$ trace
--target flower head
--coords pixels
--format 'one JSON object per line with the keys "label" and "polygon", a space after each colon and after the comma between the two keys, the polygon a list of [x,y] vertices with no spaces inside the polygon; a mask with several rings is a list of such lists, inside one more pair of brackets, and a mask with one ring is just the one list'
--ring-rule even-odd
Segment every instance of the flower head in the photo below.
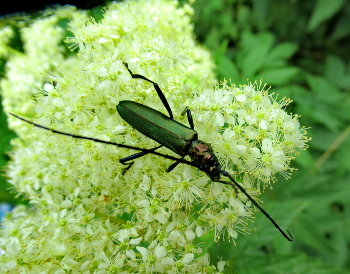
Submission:
{"label": "flower head", "polygon": [[[55,271],[94,271],[98,273],[153,273],[214,273],[208,257],[194,241],[212,229],[217,237],[226,237],[234,241],[238,232],[244,231],[251,214],[249,200],[230,186],[211,181],[204,173],[182,163],[171,173],[164,172],[173,162],[151,154],[137,159],[127,172],[119,160],[135,152],[114,146],[79,140],[24,125],[17,120],[10,120],[11,124],[25,140],[17,142],[7,173],[11,182],[20,193],[24,193],[36,207],[36,214],[25,212],[28,219],[21,218],[5,224],[18,232],[12,238],[10,231],[5,229],[1,243],[6,255],[1,258],[8,270],[39,272],[48,269]],[[269,185],[277,172],[289,172],[288,165],[297,148],[305,148],[304,130],[299,128],[296,118],[284,113],[283,104],[275,102],[268,93],[255,85],[237,87],[226,84],[210,88],[215,81],[212,71],[213,64],[207,51],[195,44],[189,19],[192,12],[190,7],[177,8],[176,2],[154,0],[111,4],[100,22],[91,22],[83,16],[74,19],[71,28],[75,36],[69,39],[79,50],[80,59],[74,58],[76,64],[50,76],[50,81],[40,81],[43,90],[31,112],[35,114],[37,123],[63,131],[144,148],[154,148],[157,144],[128,125],[117,113],[116,106],[120,100],[133,100],[165,113],[165,109],[152,84],[140,79],[132,79],[123,62],[128,63],[130,70],[160,84],[178,122],[187,124],[186,118],[179,115],[187,105],[193,112],[196,129],[201,139],[212,143],[225,169],[236,176],[249,194],[254,197],[259,193],[258,184]],[[169,149],[161,148],[161,153],[175,155]],[[10,102],[6,107],[12,111]],[[225,263],[220,263],[219,272]]]}

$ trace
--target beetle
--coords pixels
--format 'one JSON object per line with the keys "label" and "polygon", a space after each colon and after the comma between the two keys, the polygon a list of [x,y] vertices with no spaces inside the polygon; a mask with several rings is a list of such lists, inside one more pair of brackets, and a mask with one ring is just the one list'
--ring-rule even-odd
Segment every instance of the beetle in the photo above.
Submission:
{"label": "beetle", "polygon": [[[146,149],[102,140],[94,138],[59,131],[35,123],[11,113],[10,114],[20,119],[37,127],[56,133],[80,139],[90,140],[92,141],[140,151],[140,152],[118,160],[128,166],[124,172],[130,168],[133,163],[126,163],[149,154],[152,154],[176,161],[167,168],[166,172],[172,171],[178,164],[183,163],[197,168],[206,173],[209,178],[213,181],[232,186],[237,193],[237,189],[243,193],[273,224],[287,240],[293,241],[293,238],[287,229],[288,235],[284,232],[272,218],[246,191],[227,171],[223,170],[216,155],[210,143],[206,143],[198,139],[198,134],[195,130],[191,111],[188,107],[185,110],[190,128],[174,120],[173,113],[163,92],[157,83],[152,81],[144,76],[139,74],[134,74],[129,68],[127,63],[123,63],[133,79],[141,79],[152,84],[167,111],[169,116],[142,104],[132,101],[120,101],[116,108],[120,116],[129,124],[139,132],[161,144],[151,149]],[[164,146],[182,157],[178,158],[172,156],[163,154],[155,151]],[[221,180],[221,176],[229,178],[230,181]],[[184,159],[186,156],[190,156],[191,162]]]}

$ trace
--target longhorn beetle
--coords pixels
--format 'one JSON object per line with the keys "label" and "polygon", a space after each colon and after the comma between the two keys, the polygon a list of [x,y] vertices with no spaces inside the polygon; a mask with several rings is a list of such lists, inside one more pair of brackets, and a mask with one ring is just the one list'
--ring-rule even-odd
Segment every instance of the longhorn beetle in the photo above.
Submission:
{"label": "longhorn beetle", "polygon": [[[290,233],[286,234],[270,216],[245,190],[227,171],[223,170],[210,144],[197,139],[198,135],[194,129],[194,125],[190,109],[186,108],[187,117],[190,128],[174,120],[172,111],[163,93],[158,84],[143,76],[138,74],[134,74],[129,68],[127,63],[124,64],[132,78],[144,80],[152,84],[168,113],[169,117],[156,110],[133,101],[120,101],[117,107],[117,111],[122,118],[134,128],[143,134],[159,143],[160,145],[150,149],[145,149],[117,143],[105,141],[99,139],[58,131],[35,123],[11,113],[10,114],[20,119],[37,127],[57,133],[75,138],[89,140],[97,142],[140,151],[140,152],[121,159],[120,162],[124,164],[135,159],[139,158],[148,154],[154,154],[169,159],[176,161],[168,167],[167,172],[172,171],[178,164],[183,163],[197,168],[207,174],[212,181],[230,185],[235,189],[239,189],[275,226],[288,241],[294,241]],[[166,147],[182,157],[178,158],[156,152],[162,146]],[[221,176],[227,177],[231,181],[225,181],[221,180]],[[184,156],[190,156],[191,162],[184,160]],[[130,163],[126,169],[130,168],[133,163]]]}

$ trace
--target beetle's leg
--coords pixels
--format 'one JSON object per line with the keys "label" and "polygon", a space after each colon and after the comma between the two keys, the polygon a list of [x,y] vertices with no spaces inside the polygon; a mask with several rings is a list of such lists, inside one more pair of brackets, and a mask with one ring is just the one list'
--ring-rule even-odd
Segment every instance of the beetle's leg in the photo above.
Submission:
{"label": "beetle's leg", "polygon": [[121,159],[118,161],[123,164],[129,161],[131,161],[138,158],[142,157],[150,153],[151,153],[161,147],[163,146],[161,145],[154,148],[150,149],[148,149],[145,151],[140,152],[129,156]]}
{"label": "beetle's leg", "polygon": [[229,181],[216,181],[223,184],[231,185],[233,187],[236,195],[237,198],[239,193],[237,188],[234,184],[233,186],[232,183]]}
{"label": "beetle's leg", "polygon": [[137,74],[132,73],[130,69],[128,68],[128,64],[124,62],[123,64],[124,64],[130,74],[132,78],[138,79],[142,79],[149,82],[153,84],[155,89],[163,104],[168,112],[170,120],[171,119],[173,119],[173,116],[172,111],[164,94],[160,88],[158,84],[150,80],[144,76]]}
{"label": "beetle's leg", "polygon": [[191,111],[186,105],[186,107],[182,113],[181,114],[182,116],[186,114],[187,114],[188,121],[191,128],[192,129],[194,129],[194,125],[193,118],[191,112]]}
{"label": "beetle's leg", "polygon": [[133,161],[130,163],[122,163],[123,165],[127,165],[127,167],[123,170],[122,175],[124,175],[131,167],[134,163]]}
{"label": "beetle's leg", "polygon": [[170,172],[179,164],[180,164],[186,155],[182,157],[177,161],[170,165],[166,171],[166,172]]}

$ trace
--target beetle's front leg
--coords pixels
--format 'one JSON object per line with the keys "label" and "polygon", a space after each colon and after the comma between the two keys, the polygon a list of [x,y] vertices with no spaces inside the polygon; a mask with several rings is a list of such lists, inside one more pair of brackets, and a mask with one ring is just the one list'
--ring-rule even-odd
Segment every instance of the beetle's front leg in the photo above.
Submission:
{"label": "beetle's front leg", "polygon": [[171,109],[165,96],[163,92],[160,88],[158,84],[149,79],[142,75],[138,74],[134,74],[129,68],[127,63],[125,62],[123,62],[123,63],[127,69],[130,74],[132,78],[137,79],[141,79],[149,82],[153,84],[156,91],[162,102],[164,106],[168,112],[169,116],[169,118],[173,120],[173,114]]}

